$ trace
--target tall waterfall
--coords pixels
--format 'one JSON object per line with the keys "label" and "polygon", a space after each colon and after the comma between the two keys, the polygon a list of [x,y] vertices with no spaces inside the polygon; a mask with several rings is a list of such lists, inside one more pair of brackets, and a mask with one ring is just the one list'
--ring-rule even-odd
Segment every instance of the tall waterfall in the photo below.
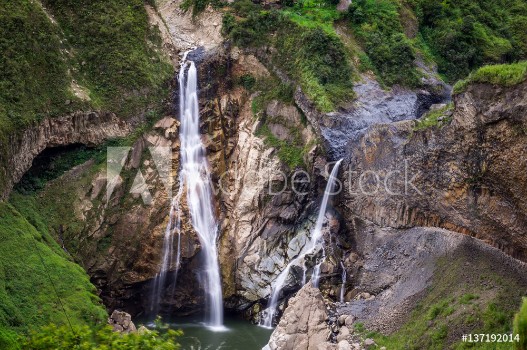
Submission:
{"label": "tall waterfall", "polygon": [[[313,286],[318,287],[318,283],[320,275],[320,267],[325,257],[325,251],[323,246],[322,227],[324,223],[327,206],[329,198],[333,191],[337,176],[340,164],[342,159],[335,163],[327,183],[313,232],[308,243],[304,246],[298,256],[290,262],[278,276],[272,289],[271,297],[266,310],[265,311],[265,316],[260,324],[265,327],[271,328],[273,319],[276,312],[281,291],[286,281],[292,266],[304,259],[307,255],[315,252],[318,246],[322,243],[323,256],[313,270],[311,279]],[[303,284],[305,280],[306,271],[304,270]]]}
{"label": "tall waterfall", "polygon": [[179,76],[180,87],[185,87],[184,89],[180,88],[180,119],[181,163],[180,186],[186,186],[186,197],[192,224],[199,237],[202,248],[204,271],[201,277],[206,295],[207,318],[206,322],[209,327],[219,329],[223,327],[223,315],[222,292],[217,246],[218,229],[213,210],[212,195],[209,170],[204,148],[199,130],[199,113],[197,89],[197,72],[194,62],[190,61],[185,82],[185,71],[187,64],[182,65]]}
{"label": "tall waterfall", "polygon": [[223,329],[223,314],[222,291],[217,249],[217,244],[218,229],[213,210],[212,195],[208,165],[199,130],[199,111],[197,91],[197,72],[194,62],[186,60],[186,52],[183,57],[179,75],[179,102],[181,155],[180,160],[179,189],[177,195],[172,199],[169,220],[164,237],[161,269],[154,281],[151,308],[151,314],[157,314],[162,293],[167,292],[165,286],[168,272],[173,263],[173,248],[174,232],[178,233],[175,279],[180,265],[181,247],[180,237],[181,219],[181,199],[185,189],[186,198],[192,224],[200,240],[204,264],[204,270],[200,277],[206,294],[207,324],[211,329],[218,330]]}

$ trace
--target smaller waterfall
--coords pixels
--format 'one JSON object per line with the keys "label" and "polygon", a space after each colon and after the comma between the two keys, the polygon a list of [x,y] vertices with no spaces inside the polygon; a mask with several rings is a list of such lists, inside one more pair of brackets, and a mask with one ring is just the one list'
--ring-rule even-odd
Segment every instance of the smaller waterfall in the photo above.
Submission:
{"label": "smaller waterfall", "polygon": [[340,264],[342,268],[342,283],[340,291],[340,296],[339,301],[342,303],[344,303],[345,288],[347,276],[346,270],[344,265],[342,261],[341,260]]}
{"label": "smaller waterfall", "polygon": [[297,257],[290,262],[278,276],[272,289],[271,297],[266,310],[264,319],[260,323],[261,326],[271,328],[274,316],[276,312],[281,291],[288,277],[291,267],[301,260],[304,260],[303,284],[305,284],[306,274],[305,257],[315,252],[318,245],[322,243],[323,256],[315,267],[312,274],[311,280],[314,287],[318,287],[318,283],[320,276],[320,268],[325,256],[325,252],[322,240],[322,227],[324,223],[327,205],[335,183],[339,167],[342,160],[341,158],[334,166],[328,180],[313,232],[309,241],[303,248]]}
{"label": "smaller waterfall", "polygon": [[178,230],[178,249],[176,267],[176,274],[175,278],[177,278],[177,270],[179,267],[179,248],[180,244],[179,229],[179,212],[174,221],[174,212],[179,211],[174,198],[170,206],[170,211],[168,223],[165,229],[165,234],[163,240],[163,254],[161,260],[161,267],[154,280],[153,284],[154,284],[150,306],[150,314],[156,316],[159,311],[159,305],[161,301],[162,293],[164,289],[168,273],[173,262],[174,231]]}

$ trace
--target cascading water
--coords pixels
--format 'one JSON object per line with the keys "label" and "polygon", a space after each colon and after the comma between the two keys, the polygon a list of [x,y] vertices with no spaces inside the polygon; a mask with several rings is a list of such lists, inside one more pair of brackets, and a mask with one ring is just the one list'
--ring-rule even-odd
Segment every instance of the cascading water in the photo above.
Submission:
{"label": "cascading water", "polygon": [[[308,255],[313,253],[322,240],[322,229],[325,219],[325,215],[329,198],[333,193],[333,188],[335,184],[339,167],[342,159],[336,162],[329,177],[313,232],[309,241],[303,248],[297,257],[290,262],[278,276],[272,289],[271,297],[267,308],[265,311],[265,316],[260,324],[261,326],[271,328],[274,316],[276,312],[281,291],[287,279],[291,267]],[[320,267],[325,257],[325,251],[322,243],[323,255],[319,262],[314,268],[311,279],[314,287],[318,287],[318,283],[320,276]],[[305,261],[304,264],[303,282],[305,285],[306,273]]]}
{"label": "cascading water", "polygon": [[344,303],[345,288],[347,277],[347,275],[345,267],[342,261],[341,260],[340,264],[342,268],[342,283],[340,291],[340,296],[339,301],[342,303]]}
{"label": "cascading water", "polygon": [[[169,221],[165,230],[162,251],[162,256],[160,272],[156,276],[153,283],[153,289],[150,307],[149,311],[151,316],[157,316],[162,296],[162,293],[165,289],[166,278],[173,261],[173,241],[175,230],[178,234],[178,239],[176,259],[176,268],[174,276],[174,282],[171,288],[173,293],[174,290],[180,263],[180,237],[181,239],[180,230],[181,218],[180,207],[180,203],[183,187],[182,177],[180,172],[180,186],[177,194],[172,200],[170,206]],[[179,74],[179,94],[180,108],[179,115],[183,116],[184,112],[184,108],[182,107],[185,94],[184,69],[186,58],[188,52],[184,52],[182,62]]]}
{"label": "cascading water", "polygon": [[210,175],[204,148],[199,130],[199,111],[197,91],[197,72],[194,62],[190,61],[185,82],[185,76],[186,62],[182,66],[179,74],[180,94],[180,119],[181,163],[180,186],[186,186],[186,193],[189,211],[193,227],[198,235],[201,242],[204,265],[204,272],[201,277],[206,295],[206,304],[208,313],[206,323],[210,328],[219,330],[223,328],[223,315],[222,292],[220,273],[217,250],[217,241],[218,229],[212,206],[212,194],[210,180]]}
{"label": "cascading water", "polygon": [[160,301],[161,301],[162,292],[164,288],[168,271],[170,267],[173,254],[173,238],[174,230],[173,226],[174,208],[174,199],[171,204],[169,218],[169,222],[165,230],[163,245],[163,249],[162,260],[160,271],[156,276],[154,280],[154,284],[151,303],[150,308],[150,314],[154,316],[158,314]]}

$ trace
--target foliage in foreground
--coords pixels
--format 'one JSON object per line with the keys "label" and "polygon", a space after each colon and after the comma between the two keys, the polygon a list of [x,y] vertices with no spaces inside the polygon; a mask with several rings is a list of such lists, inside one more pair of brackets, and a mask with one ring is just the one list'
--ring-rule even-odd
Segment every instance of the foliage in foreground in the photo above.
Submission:
{"label": "foliage in foreground", "polygon": [[147,331],[125,334],[114,332],[110,326],[105,326],[94,329],[86,326],[70,328],[66,326],[58,327],[52,324],[32,333],[24,342],[23,349],[32,350],[68,350],[72,349],[87,350],[105,350],[109,349],[116,350],[175,350],[180,349],[177,339],[183,332],[169,329],[162,333],[155,331]]}
{"label": "foliage in foreground", "polygon": [[492,65],[484,66],[473,72],[465,79],[458,81],[454,87],[454,93],[460,93],[466,90],[466,89],[470,83],[487,83],[505,86],[511,86],[519,84],[527,79],[527,61],[523,61],[518,63],[508,64]]}

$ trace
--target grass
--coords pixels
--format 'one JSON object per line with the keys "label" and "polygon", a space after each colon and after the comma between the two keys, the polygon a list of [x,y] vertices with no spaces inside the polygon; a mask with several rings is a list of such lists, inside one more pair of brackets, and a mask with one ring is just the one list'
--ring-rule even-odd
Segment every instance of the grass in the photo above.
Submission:
{"label": "grass", "polygon": [[[95,288],[82,268],[70,260],[46,230],[39,231],[16,210],[11,204],[0,202],[0,275],[0,332],[5,341],[13,336],[13,332],[22,333],[53,322],[62,325],[67,325],[68,320],[62,309],[63,306],[70,322],[74,325],[79,325],[104,323],[107,315],[96,294]],[[61,306],[55,293],[56,292],[61,301]]]}
{"label": "grass", "polygon": [[527,298],[524,297],[522,304],[519,311],[515,316],[514,321],[514,334],[519,334],[519,341],[515,347],[518,350],[527,350]]}
{"label": "grass", "polygon": [[[430,111],[425,115],[421,119],[417,120],[414,130],[424,130],[433,127],[437,127],[441,125],[441,121],[446,122],[452,118],[450,117],[445,117],[445,112],[453,108],[453,104],[449,104],[441,108]],[[440,120],[441,117],[447,118]]]}
{"label": "grass", "polygon": [[92,102],[95,107],[113,111],[122,116],[130,116],[147,110],[152,103],[157,103],[166,96],[168,85],[164,85],[172,76],[172,67],[160,52],[161,40],[158,29],[149,27],[147,14],[142,0],[98,0],[87,3],[82,0],[45,0],[44,2],[58,22],[71,49],[73,54],[70,60],[71,68],[78,81],[89,89]]}
{"label": "grass", "polygon": [[523,61],[518,63],[493,65],[484,66],[471,73],[467,78],[459,81],[454,86],[454,93],[458,94],[464,92],[470,83],[486,83],[504,86],[513,86],[521,83],[527,79],[527,61]]}
{"label": "grass", "polygon": [[256,135],[259,136],[264,137],[264,141],[267,146],[276,148],[279,159],[291,169],[304,166],[304,156],[308,146],[303,145],[299,134],[291,130],[294,134],[294,138],[293,142],[289,142],[286,140],[279,140],[270,130],[267,124],[263,124],[257,131]]}

